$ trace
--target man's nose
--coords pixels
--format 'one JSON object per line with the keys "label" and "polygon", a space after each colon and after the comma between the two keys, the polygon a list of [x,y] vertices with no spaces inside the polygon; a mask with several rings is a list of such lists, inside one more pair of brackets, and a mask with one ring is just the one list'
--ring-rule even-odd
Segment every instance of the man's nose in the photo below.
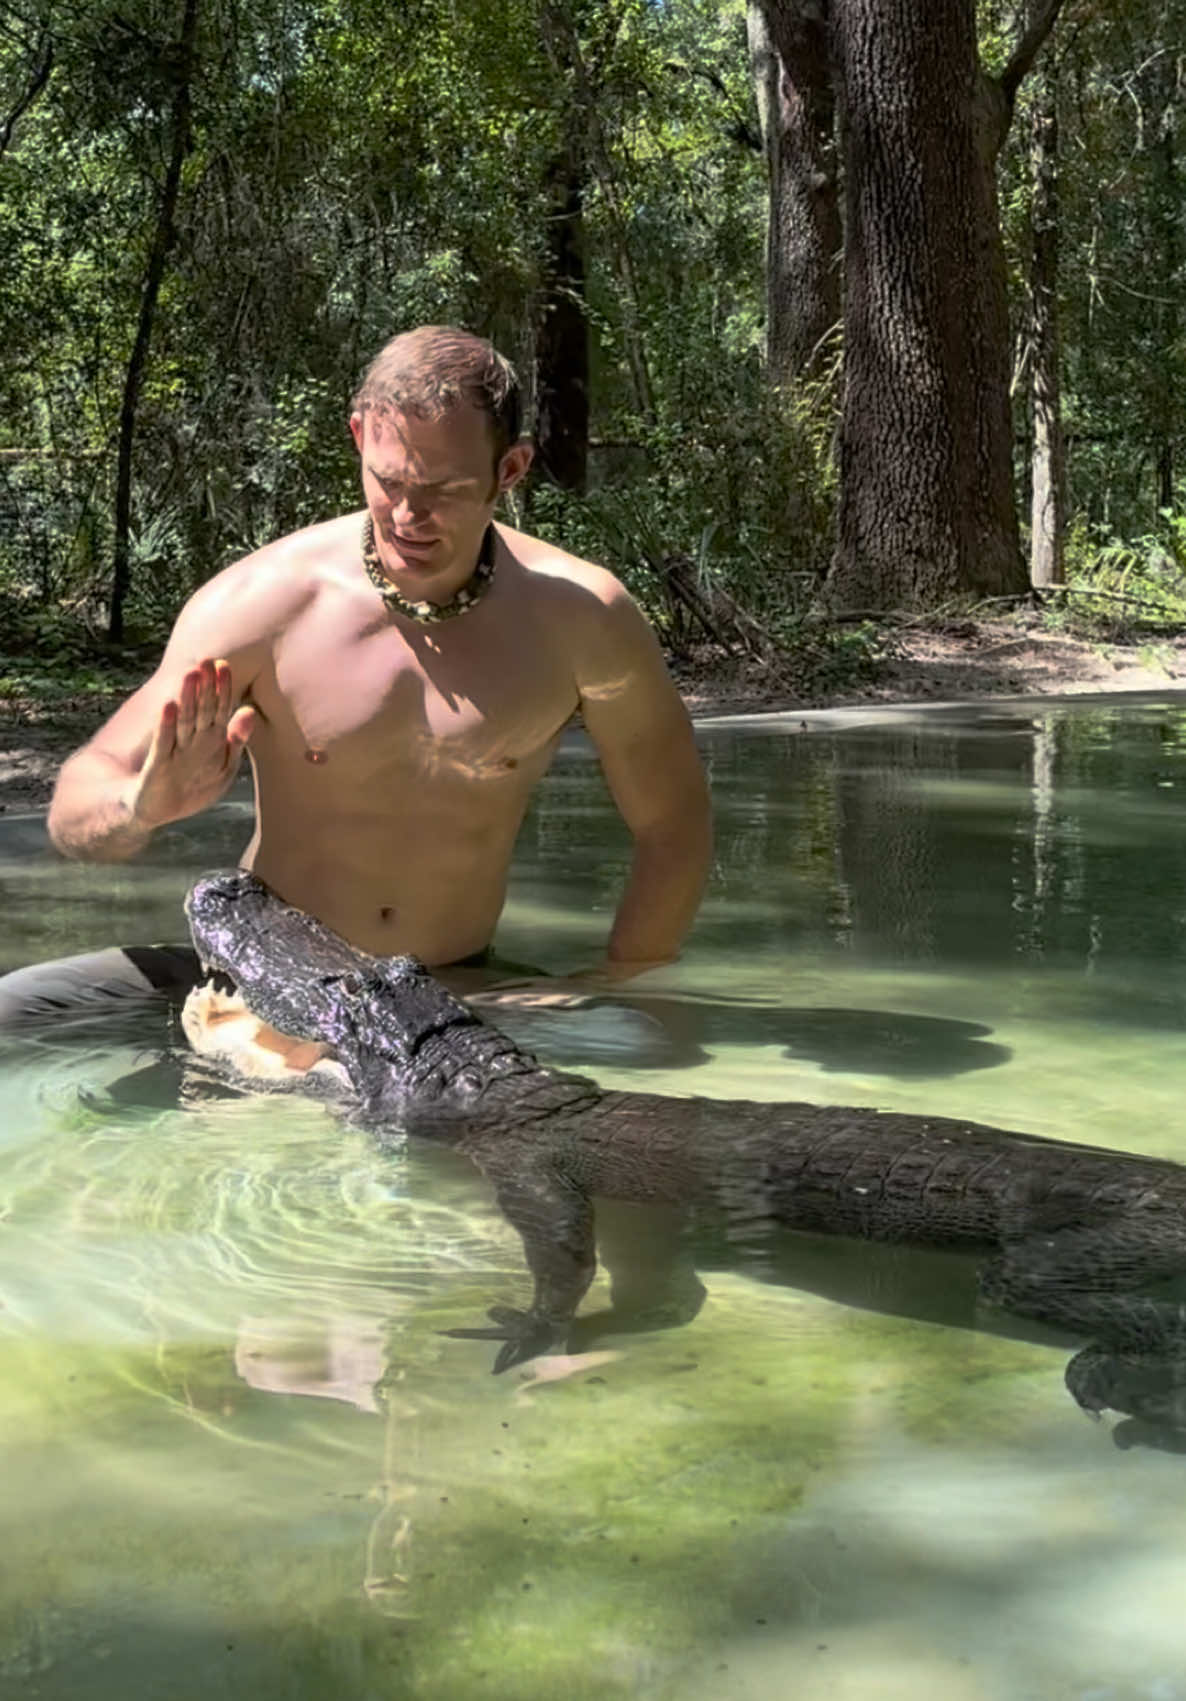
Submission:
{"label": "man's nose", "polygon": [[431,503],[425,493],[411,488],[405,488],[394,508],[394,518],[398,521],[403,518],[413,521],[426,515],[431,509]]}

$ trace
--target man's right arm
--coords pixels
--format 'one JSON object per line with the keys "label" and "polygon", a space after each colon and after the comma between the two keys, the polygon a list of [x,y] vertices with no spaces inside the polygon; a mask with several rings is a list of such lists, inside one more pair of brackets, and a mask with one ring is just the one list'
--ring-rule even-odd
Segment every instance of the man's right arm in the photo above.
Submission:
{"label": "man's right arm", "polygon": [[235,682],[229,662],[207,658],[185,672],[173,693],[160,697],[170,681],[159,673],[127,702],[89,744],[72,756],[61,770],[49,812],[48,829],[52,841],[63,854],[83,860],[122,861],[142,850],[158,827],[200,812],[223,796],[235,778],[256,712],[251,706],[230,709]]}
{"label": "man's right arm", "polygon": [[51,842],[65,855],[82,860],[123,861],[140,852],[159,826],[196,814],[218,800],[233,782],[257,711],[241,702],[261,663],[260,616],[268,614],[267,600],[244,595],[243,563],[205,585],[181,612],[158,670],[61,769],[47,822]]}

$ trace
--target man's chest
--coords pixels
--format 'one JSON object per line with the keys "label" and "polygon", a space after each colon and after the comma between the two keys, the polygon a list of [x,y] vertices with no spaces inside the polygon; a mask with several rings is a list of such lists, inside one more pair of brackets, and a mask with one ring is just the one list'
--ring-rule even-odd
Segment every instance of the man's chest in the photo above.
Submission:
{"label": "man's chest", "polygon": [[461,616],[456,628],[407,631],[393,624],[307,628],[291,632],[277,645],[270,677],[259,680],[254,693],[272,734],[288,752],[356,783],[397,773],[475,779],[494,779],[543,768],[560,729],[577,706],[571,672],[539,633],[479,619]]}

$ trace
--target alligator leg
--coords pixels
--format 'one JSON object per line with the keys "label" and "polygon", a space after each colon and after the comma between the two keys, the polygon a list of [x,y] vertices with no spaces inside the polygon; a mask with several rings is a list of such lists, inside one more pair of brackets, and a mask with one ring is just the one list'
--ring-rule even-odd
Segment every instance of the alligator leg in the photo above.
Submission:
{"label": "alligator leg", "polygon": [[1186,1305],[1149,1291],[1186,1275],[1186,1224],[1144,1210],[1087,1227],[1067,1228],[1010,1240],[980,1273],[981,1296],[1001,1307],[1089,1339],[1092,1344],[1073,1357],[1066,1372],[1067,1387],[1081,1407],[1095,1415],[1110,1408],[1180,1437],[1186,1436]]}
{"label": "alligator leg", "polygon": [[454,1328],[443,1332],[457,1338],[498,1340],[504,1343],[493,1364],[495,1375],[562,1344],[581,1301],[590,1286],[596,1267],[591,1200],[572,1182],[552,1169],[496,1180],[497,1203],[520,1235],[534,1283],[532,1302],[527,1311],[501,1306],[490,1309],[491,1328]]}
{"label": "alligator leg", "polygon": [[598,1196],[595,1200],[596,1249],[600,1264],[610,1281],[610,1309],[582,1314],[568,1333],[568,1352],[582,1351],[608,1336],[656,1332],[685,1326],[699,1314],[708,1294],[696,1271],[688,1236],[687,1207],[613,1200]]}

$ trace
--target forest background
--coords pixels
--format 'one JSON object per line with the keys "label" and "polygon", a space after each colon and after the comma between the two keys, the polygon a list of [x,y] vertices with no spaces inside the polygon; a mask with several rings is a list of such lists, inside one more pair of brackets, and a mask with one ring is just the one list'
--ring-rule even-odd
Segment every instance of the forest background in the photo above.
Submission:
{"label": "forest background", "polygon": [[184,597],[219,567],[283,533],[359,503],[346,404],[363,366],[393,332],[424,321],[466,324],[516,359],[530,392],[537,469],[511,519],[619,572],[679,658],[733,659],[806,698],[869,673],[907,623],[1024,608],[1026,620],[1141,638],[1186,626],[1186,521],[1182,506],[1185,227],[1180,150],[1186,91],[1186,0],[492,0],[255,0],[0,0],[0,700],[13,710],[123,692],[141,676]]}

